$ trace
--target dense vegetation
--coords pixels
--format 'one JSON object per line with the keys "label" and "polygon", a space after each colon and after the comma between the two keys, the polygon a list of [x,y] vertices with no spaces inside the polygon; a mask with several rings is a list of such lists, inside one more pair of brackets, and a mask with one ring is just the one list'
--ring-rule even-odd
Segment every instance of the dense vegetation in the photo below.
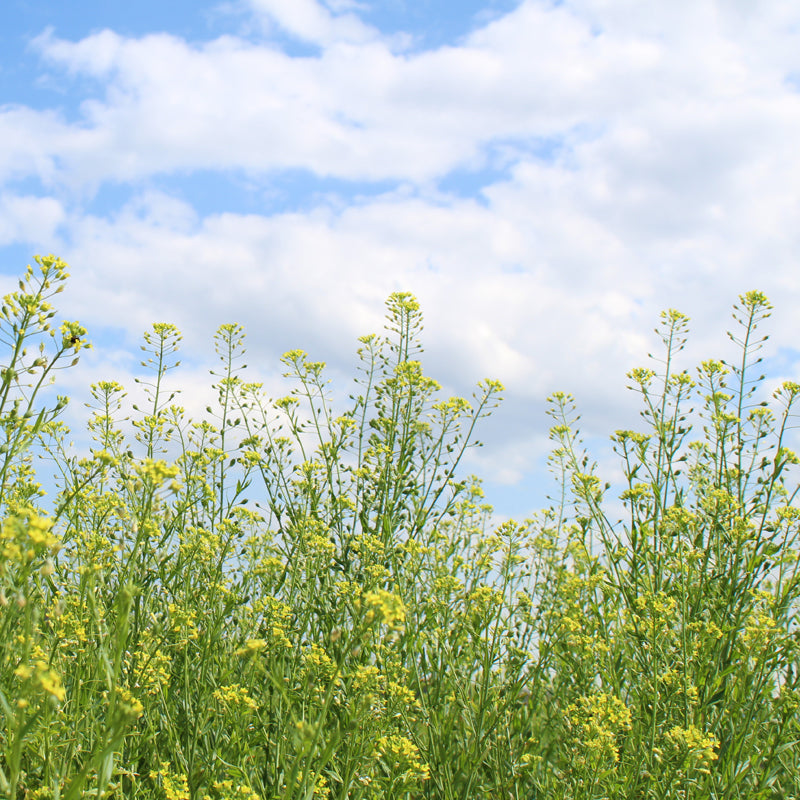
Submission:
{"label": "dense vegetation", "polygon": [[[343,408],[334,402],[321,365],[298,350],[285,354],[288,395],[272,402],[245,375],[243,330],[234,324],[217,331],[216,403],[202,420],[190,420],[165,387],[181,337],[174,326],[158,323],[145,335],[147,408],[127,407],[124,388],[106,380],[92,386],[91,454],[77,458],[59,416],[67,399],[48,402],[47,382],[89,344],[79,323],[54,324],[50,301],[68,279],[63,261],[41,257],[3,304],[0,422],[0,796],[8,798],[83,798],[259,800],[322,798],[519,798],[787,798],[800,796],[797,608],[799,511],[787,475],[797,459],[784,442],[800,387],[786,382],[765,405],[752,374],[770,306],[762,294],[748,293],[734,310],[739,362],[706,361],[691,375],[673,367],[687,334],[687,319],[673,310],[662,315],[663,358],[657,371],[636,368],[629,376],[643,400],[643,429],[612,436],[626,475],[624,520],[609,519],[605,485],[580,447],[571,397],[559,393],[550,400],[559,502],[533,520],[493,525],[478,481],[461,479],[459,465],[477,424],[500,400],[501,386],[484,381],[472,399],[444,398],[420,365],[421,312],[410,294],[389,297],[386,335],[361,338],[356,391]],[[44,498],[34,468],[42,453],[59,473],[59,495]]]}

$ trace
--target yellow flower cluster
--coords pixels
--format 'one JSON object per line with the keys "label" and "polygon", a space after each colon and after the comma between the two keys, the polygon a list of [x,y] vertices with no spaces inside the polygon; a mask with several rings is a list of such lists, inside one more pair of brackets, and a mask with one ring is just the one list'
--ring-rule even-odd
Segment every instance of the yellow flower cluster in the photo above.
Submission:
{"label": "yellow flower cluster", "polygon": [[614,762],[618,761],[618,738],[623,733],[632,729],[632,714],[620,698],[606,693],[599,693],[580,697],[577,702],[569,705],[567,711],[566,725],[572,736],[578,752],[577,763],[596,765],[609,760]]}
{"label": "yellow flower cluster", "polygon": [[[172,663],[170,656],[161,649],[159,636],[150,630],[144,630],[141,635],[140,645],[131,674],[132,681],[135,687],[151,697],[159,695],[169,682]],[[130,662],[134,658],[128,654],[125,661]]]}
{"label": "yellow flower cluster", "polygon": [[235,655],[240,656],[251,655],[266,649],[268,643],[263,639],[250,639],[246,641],[244,646],[236,650]]}
{"label": "yellow flower cluster", "polygon": [[198,614],[196,610],[183,608],[171,602],[168,606],[170,621],[171,632],[181,635],[181,640],[183,644],[189,639],[195,640],[199,637],[200,633],[197,623],[197,618]]}
{"label": "yellow flower cluster", "polygon": [[223,540],[219,533],[195,526],[187,526],[187,528],[179,534],[180,544],[180,552],[197,563],[208,566],[212,566],[216,564],[223,546]]}
{"label": "yellow flower cluster", "polygon": [[212,785],[214,792],[214,796],[207,794],[203,796],[203,800],[261,800],[261,797],[251,788],[241,783],[234,785],[233,780],[228,779],[220,781],[215,781]]}
{"label": "yellow flower cluster", "polygon": [[117,687],[116,691],[118,700],[118,708],[122,715],[131,719],[136,719],[141,716],[144,710],[143,704],[128,690],[122,687]]}
{"label": "yellow flower cluster", "polygon": [[29,511],[5,519],[0,527],[0,574],[2,574],[4,561],[16,561],[28,564],[41,555],[55,555],[61,547],[60,540],[52,532],[52,522],[47,518],[39,516]]}
{"label": "yellow flower cluster", "polygon": [[135,466],[135,470],[142,481],[151,483],[157,486],[161,484],[166,480],[175,478],[179,472],[179,468],[174,465],[169,465],[165,461],[146,458]]}
{"label": "yellow flower cluster", "polygon": [[293,647],[291,639],[293,610],[288,604],[272,596],[267,596],[257,600],[254,604],[253,612],[261,616],[262,626],[269,634],[270,644],[287,650]]}
{"label": "yellow flower cluster", "polygon": [[250,695],[247,689],[239,684],[232,684],[223,686],[213,692],[213,697],[227,710],[245,710],[254,711],[258,710],[258,704]]}
{"label": "yellow flower cluster", "polygon": [[709,774],[711,763],[718,758],[716,751],[719,747],[719,740],[711,734],[704,733],[694,725],[690,725],[687,729],[677,726],[673,727],[667,734],[667,738],[689,765],[701,773]]}
{"label": "yellow flower cluster", "polygon": [[406,610],[402,600],[398,594],[380,589],[374,592],[367,592],[364,597],[367,608],[365,623],[370,624],[377,619],[391,630],[398,631],[404,627],[406,615]]}
{"label": "yellow flower cluster", "polygon": [[406,737],[401,735],[394,734],[389,736],[382,736],[377,739],[375,750],[375,756],[382,761],[390,771],[393,776],[405,784],[428,780],[430,776],[430,768],[422,760],[417,746]]}
{"label": "yellow flower cluster", "polygon": [[465,615],[474,629],[481,629],[487,626],[494,618],[499,607],[503,601],[502,594],[497,590],[485,584],[477,587],[468,594],[465,600]]}
{"label": "yellow flower cluster", "polygon": [[[46,660],[36,659],[32,664],[22,663],[13,671],[16,677],[33,688],[44,693],[54,700],[60,702],[64,701],[66,693],[58,673],[50,667]],[[27,705],[27,701],[23,701],[23,707]]]}
{"label": "yellow flower cluster", "polygon": [[316,678],[325,680],[329,680],[336,674],[336,667],[334,662],[322,647],[316,643],[312,643],[309,649],[304,652],[303,657],[304,666],[307,673],[312,675]]}
{"label": "yellow flower cluster", "polygon": [[[327,780],[323,774],[317,774],[314,784],[312,798],[330,798],[331,793]],[[296,777],[295,782],[298,787],[302,786],[306,774],[301,770],[299,770]],[[303,797],[308,797],[308,795],[304,793]]]}
{"label": "yellow flower cluster", "polygon": [[165,800],[191,800],[189,790],[187,777],[185,774],[177,775],[171,772],[171,766],[169,762],[161,762],[160,769],[151,771],[150,776],[153,780],[159,782],[164,794]]}
{"label": "yellow flower cluster", "polygon": [[292,532],[297,539],[303,552],[311,557],[331,557],[335,551],[335,546],[330,537],[330,533],[327,527],[322,521],[310,517],[306,517],[293,527]]}

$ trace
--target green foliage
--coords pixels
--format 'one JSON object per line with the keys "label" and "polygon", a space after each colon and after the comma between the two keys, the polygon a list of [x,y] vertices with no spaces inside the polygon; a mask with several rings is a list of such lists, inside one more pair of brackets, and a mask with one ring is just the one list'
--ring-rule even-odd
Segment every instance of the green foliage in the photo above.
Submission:
{"label": "green foliage", "polygon": [[[797,459],[785,446],[800,385],[784,383],[769,406],[756,398],[757,329],[770,312],[763,295],[747,293],[735,309],[738,363],[704,362],[694,377],[673,367],[687,336],[688,319],[672,310],[661,317],[665,356],[659,372],[639,368],[628,376],[643,399],[644,431],[619,431],[612,437],[626,475],[624,521],[611,521],[604,496],[609,490],[580,446],[572,400],[562,393],[552,397],[554,464],[562,489],[559,503],[532,520],[494,525],[479,482],[460,478],[459,467],[479,421],[497,406],[502,387],[486,380],[471,399],[445,397],[420,364],[422,318],[413,296],[395,293],[388,300],[386,335],[361,338],[355,391],[344,406],[336,402],[321,365],[299,350],[284,355],[288,394],[272,401],[246,377],[244,331],[226,324],[216,334],[215,400],[201,420],[190,419],[163,380],[178,364],[179,330],[157,323],[144,337],[145,403],[128,407],[124,388],[108,380],[92,386],[91,453],[78,459],[67,446],[68,431],[57,418],[66,401],[41,409],[41,391],[58,360],[87,346],[77,322],[51,329],[48,298],[66,279],[65,264],[49,256],[4,303],[2,334],[10,355],[0,398],[3,524],[0,530],[0,796],[10,798],[83,798],[263,800],[446,798],[784,798],[798,795],[798,528],[800,516],[788,475]],[[32,469],[37,448],[58,467],[60,493],[46,510]]]}

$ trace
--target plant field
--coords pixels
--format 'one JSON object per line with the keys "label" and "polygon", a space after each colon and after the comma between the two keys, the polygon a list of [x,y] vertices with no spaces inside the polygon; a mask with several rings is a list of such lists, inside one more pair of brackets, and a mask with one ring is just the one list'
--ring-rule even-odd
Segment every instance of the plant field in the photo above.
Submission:
{"label": "plant field", "polygon": [[[688,335],[688,319],[673,310],[661,315],[658,369],[635,369],[627,376],[642,402],[642,429],[612,434],[624,471],[624,520],[611,516],[607,485],[581,447],[573,400],[562,393],[550,398],[557,503],[532,520],[494,524],[478,479],[465,479],[459,465],[481,422],[501,401],[502,386],[488,379],[468,398],[446,398],[421,365],[422,313],[411,294],[389,297],[385,333],[359,339],[360,368],[352,398],[333,398],[323,367],[298,350],[284,355],[287,395],[271,401],[244,365],[244,331],[226,324],[215,335],[219,360],[211,375],[218,400],[201,419],[190,419],[164,381],[177,365],[180,332],[161,322],[144,335],[146,407],[128,405],[124,387],[103,379],[92,385],[91,453],[75,457],[60,415],[67,403],[46,389],[59,369],[74,364],[89,341],[80,323],[56,323],[52,302],[68,277],[65,263],[49,255],[27,270],[18,292],[5,297],[0,319],[0,797],[15,800],[106,798],[133,800],[402,800],[561,800],[800,797],[798,505],[792,471],[799,460],[787,447],[800,385],[785,382],[767,405],[760,401],[757,363],[770,303],[758,292],[745,294],[733,310],[738,362],[704,361],[691,375],[672,366]],[[58,494],[44,496],[37,475],[41,460],[58,474]]]}

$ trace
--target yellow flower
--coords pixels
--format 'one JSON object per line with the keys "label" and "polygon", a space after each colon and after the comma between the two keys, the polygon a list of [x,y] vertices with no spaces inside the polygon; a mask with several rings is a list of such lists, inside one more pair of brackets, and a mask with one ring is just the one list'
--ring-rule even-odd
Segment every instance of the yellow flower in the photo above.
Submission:
{"label": "yellow flower", "polygon": [[415,744],[406,737],[394,734],[389,736],[382,736],[378,738],[374,752],[376,757],[384,762],[394,777],[398,778],[405,783],[429,780],[430,776],[430,768],[422,760]]}
{"label": "yellow flower", "polygon": [[690,725],[687,729],[676,725],[667,734],[667,738],[673,745],[698,772],[709,774],[711,762],[719,758],[716,751],[719,747],[719,741],[714,735],[704,733],[694,725]]}
{"label": "yellow flower", "polygon": [[[252,655],[267,648],[267,642],[263,639],[248,639],[243,647],[238,648],[234,653],[238,656],[245,656]],[[290,642],[288,646],[292,646]]]}
{"label": "yellow flower", "polygon": [[630,711],[620,698],[606,693],[599,693],[580,697],[577,702],[568,706],[566,723],[579,753],[578,761],[589,761],[594,764],[599,760],[610,760],[616,762],[618,758],[617,736],[632,728],[632,716]]}
{"label": "yellow flower", "polygon": [[123,715],[132,719],[136,719],[141,716],[144,710],[143,704],[128,690],[117,686],[116,691],[118,698],[118,708]]}
{"label": "yellow flower", "polygon": [[150,777],[155,780],[160,781],[166,800],[190,800],[189,790],[187,777],[184,774],[179,776],[172,773],[170,769],[170,762],[161,762],[160,769],[151,771]]}
{"label": "yellow flower", "polygon": [[246,709],[253,711],[258,710],[258,705],[254,699],[250,696],[246,688],[238,684],[232,684],[221,687],[213,692],[213,696],[225,709]]}
{"label": "yellow flower", "polygon": [[24,682],[28,682],[34,689],[42,691],[58,702],[64,702],[66,693],[58,673],[50,667],[46,661],[37,659],[33,665],[27,664],[20,664],[14,671],[15,676]]}
{"label": "yellow flower", "polygon": [[396,594],[382,589],[375,592],[369,592],[364,596],[368,609],[365,620],[369,624],[377,618],[391,630],[399,630],[403,628],[405,622],[406,610],[401,598]]}

